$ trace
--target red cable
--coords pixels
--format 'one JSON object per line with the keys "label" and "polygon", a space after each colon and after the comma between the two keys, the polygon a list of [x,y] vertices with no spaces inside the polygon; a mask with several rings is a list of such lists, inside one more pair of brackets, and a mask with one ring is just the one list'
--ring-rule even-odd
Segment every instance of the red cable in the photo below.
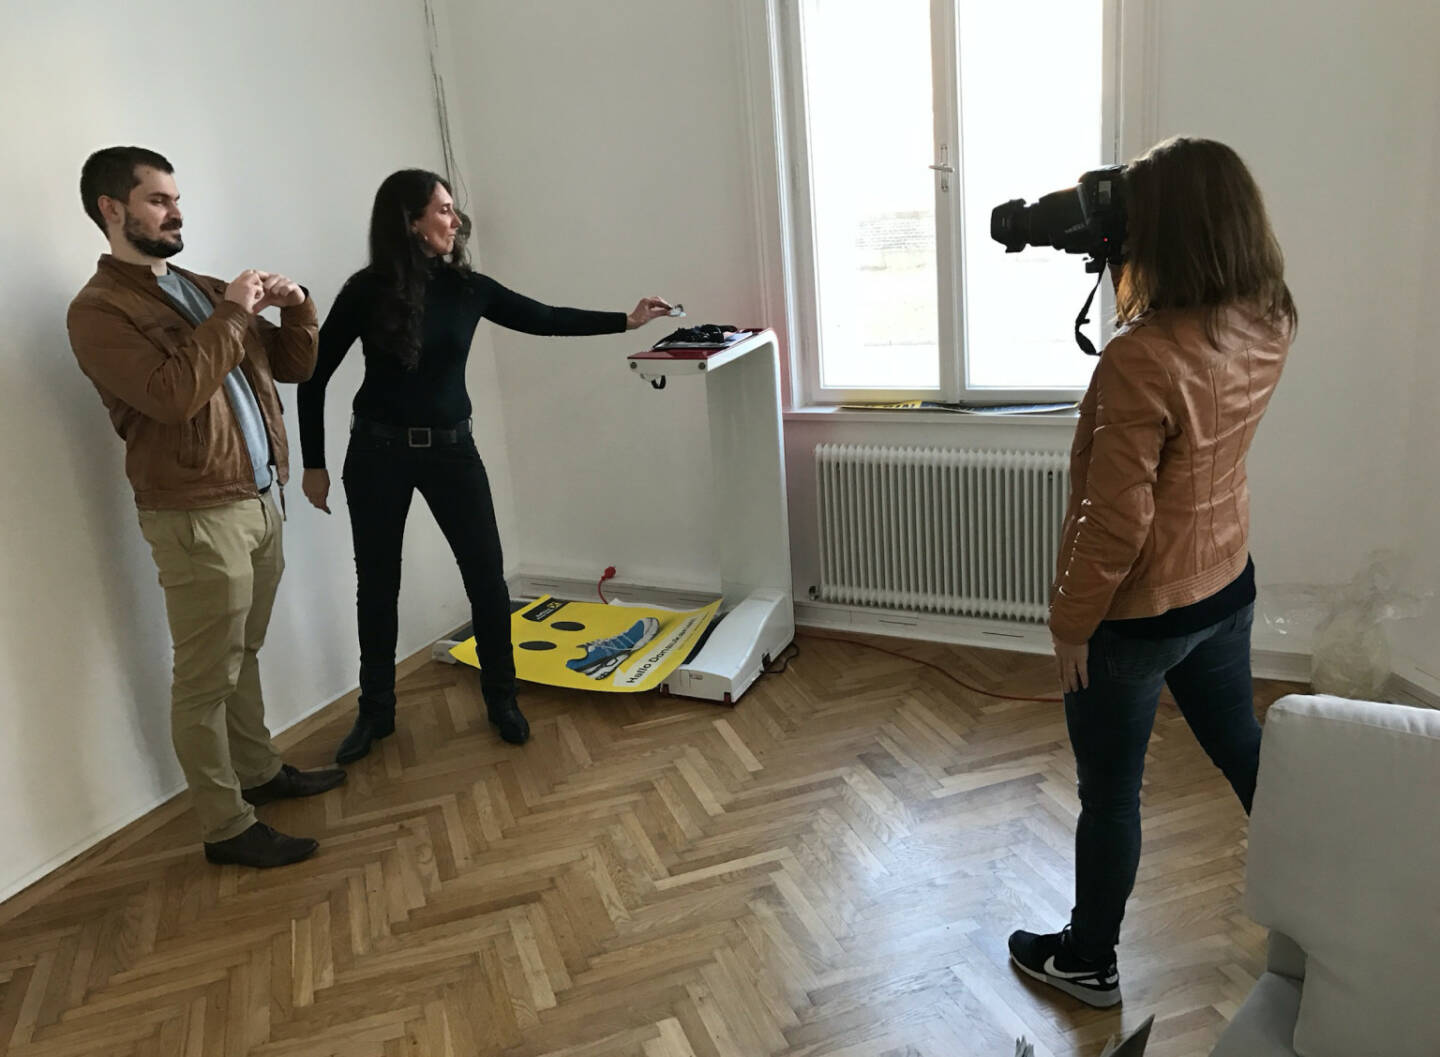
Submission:
{"label": "red cable", "polygon": [[923,659],[912,657],[901,652],[860,640],[838,636],[820,635],[807,631],[796,635],[842,643],[868,649],[932,669],[969,691],[985,696],[1002,700],[1033,703],[1063,704],[1063,698],[1047,697],[1029,697],[1004,694],[973,686],[938,664]]}
{"label": "red cable", "polygon": [[611,566],[606,568],[597,585],[597,592],[603,604],[609,604],[604,594],[603,587],[604,583],[616,575],[616,571],[615,567]]}

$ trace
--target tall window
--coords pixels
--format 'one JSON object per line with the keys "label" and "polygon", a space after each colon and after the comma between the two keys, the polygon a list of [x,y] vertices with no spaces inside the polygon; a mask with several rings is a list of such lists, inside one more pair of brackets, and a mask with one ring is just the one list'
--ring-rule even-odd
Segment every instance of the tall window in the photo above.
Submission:
{"label": "tall window", "polygon": [[[1031,200],[1114,158],[1105,40],[1109,0],[780,0],[781,43],[786,72],[796,305],[805,397],[812,402],[915,398],[996,402],[1067,398],[1084,389],[1094,363],[1074,345],[1074,318],[1091,282],[1078,258],[1040,247],[1009,256],[989,236],[990,210],[1016,196]],[[1089,336],[1100,344],[1098,321]]]}

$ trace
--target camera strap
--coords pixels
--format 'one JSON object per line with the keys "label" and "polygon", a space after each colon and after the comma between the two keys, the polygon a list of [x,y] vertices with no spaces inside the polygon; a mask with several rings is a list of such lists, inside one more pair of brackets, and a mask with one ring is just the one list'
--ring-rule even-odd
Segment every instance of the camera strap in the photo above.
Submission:
{"label": "camera strap", "polygon": [[1098,273],[1096,283],[1083,305],[1077,317],[1075,325],[1075,336],[1078,345],[1086,355],[1095,356],[1100,355],[1094,345],[1082,331],[1082,327],[1090,323],[1089,312],[1096,294],[1105,275],[1105,267],[1103,263]]}

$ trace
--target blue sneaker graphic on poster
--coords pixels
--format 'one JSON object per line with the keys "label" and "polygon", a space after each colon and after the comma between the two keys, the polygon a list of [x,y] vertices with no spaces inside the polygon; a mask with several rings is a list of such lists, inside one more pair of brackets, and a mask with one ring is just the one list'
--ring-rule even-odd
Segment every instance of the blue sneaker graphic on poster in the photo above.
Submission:
{"label": "blue sneaker graphic on poster", "polygon": [[567,661],[567,668],[598,680],[606,678],[619,667],[622,662],[634,652],[654,639],[660,629],[660,621],[653,617],[646,617],[637,621],[623,633],[584,644],[585,656]]}
{"label": "blue sneaker graphic on poster", "polygon": [[685,618],[678,621],[646,649],[642,651],[638,648],[627,656],[634,658],[632,663],[616,672],[611,681],[617,689],[627,690],[636,689],[650,681],[656,672],[662,670],[667,673],[687,657],[694,639],[710,623],[710,613],[702,612],[694,614],[676,614]]}
{"label": "blue sneaker graphic on poster", "polygon": [[[660,689],[670,674],[691,654],[718,613],[719,600],[693,610],[672,610],[659,607],[570,601],[545,596],[522,604],[511,616],[517,678],[523,681],[590,691],[634,693]],[[473,638],[454,646],[451,652],[456,659],[473,667],[479,667]]]}

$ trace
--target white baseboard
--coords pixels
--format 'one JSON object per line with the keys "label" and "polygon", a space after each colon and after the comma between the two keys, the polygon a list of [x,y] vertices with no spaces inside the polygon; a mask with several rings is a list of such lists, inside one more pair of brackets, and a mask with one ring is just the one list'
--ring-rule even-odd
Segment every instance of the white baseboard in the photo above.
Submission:
{"label": "white baseboard", "polygon": [[1403,702],[1440,710],[1440,670],[1440,664],[1418,662],[1410,658],[1402,657],[1397,660],[1388,686],[1391,696]]}
{"label": "white baseboard", "polygon": [[1025,623],[923,614],[811,601],[796,602],[796,626],[820,629],[849,631],[858,633],[1008,650],[1037,654],[1049,653],[1051,646],[1048,631],[1042,626]]}
{"label": "white baseboard", "polygon": [[[139,822],[185,793],[186,785],[182,778],[165,789],[150,801],[133,810],[99,825],[90,833],[50,859],[0,890],[0,905],[40,882],[73,860]],[[282,749],[288,747],[292,739],[286,737],[335,703],[325,701],[298,717],[288,726],[274,735]]]}
{"label": "white baseboard", "polygon": [[[1052,648],[1049,633],[1045,627],[1033,624],[939,615],[928,615],[808,601],[796,603],[796,626],[932,641],[1037,654],[1048,654]],[[1309,654],[1273,648],[1263,641],[1252,653],[1252,668],[1256,677],[1306,683],[1310,670]]]}
{"label": "white baseboard", "polygon": [[[23,894],[82,856],[176,801],[187,789],[181,777],[140,806],[97,826],[87,835],[18,878],[0,887],[0,922],[15,908],[5,906],[9,901]],[[354,700],[358,695],[357,687],[330,700],[324,700],[293,720],[288,726],[274,733],[274,740],[283,753],[304,738],[321,718],[321,714],[341,702]],[[397,664],[397,679],[429,660],[428,647],[410,653]],[[134,834],[122,838],[127,845],[151,827],[148,822]],[[102,849],[100,861],[121,849]],[[178,810],[185,810],[184,805],[177,805]]]}
{"label": "white baseboard", "polygon": [[[1037,654],[1047,654],[1051,648],[1049,633],[1043,626],[1025,623],[941,615],[930,615],[812,601],[796,601],[796,627],[852,632]],[[611,579],[606,586],[606,596],[614,601],[659,605],[674,608],[697,608],[711,602],[716,594],[687,585],[645,585]],[[594,581],[533,570],[521,570],[508,577],[513,598],[533,598],[547,593],[559,598],[599,601]],[[1298,682],[1308,681],[1310,666],[1309,653],[1274,648],[1262,641],[1251,657],[1257,677]]]}
{"label": "white baseboard", "polygon": [[51,858],[0,889],[0,906],[48,876],[108,838],[134,824],[164,806],[185,790],[183,780],[178,787],[162,793],[150,801],[133,810],[99,825],[91,832]]}
{"label": "white baseboard", "polygon": [[[851,632],[1036,654],[1049,653],[1051,645],[1047,628],[1028,623],[926,614],[798,600],[795,609],[797,627]],[[1306,641],[1296,635],[1276,634],[1256,625],[1251,667],[1256,677],[1290,682],[1309,683],[1311,660]],[[605,587],[607,597],[614,601],[679,608],[697,608],[713,601],[716,591],[685,584],[649,585],[611,579]],[[595,582],[587,579],[524,568],[508,577],[513,598],[531,598],[546,594],[573,600],[598,600]],[[1403,657],[1396,664],[1389,688],[1390,697],[1412,704],[1440,709],[1440,673]]]}
{"label": "white baseboard", "polygon": [[1255,677],[1274,680],[1308,684],[1311,676],[1311,658],[1308,654],[1252,648],[1252,672]]}

